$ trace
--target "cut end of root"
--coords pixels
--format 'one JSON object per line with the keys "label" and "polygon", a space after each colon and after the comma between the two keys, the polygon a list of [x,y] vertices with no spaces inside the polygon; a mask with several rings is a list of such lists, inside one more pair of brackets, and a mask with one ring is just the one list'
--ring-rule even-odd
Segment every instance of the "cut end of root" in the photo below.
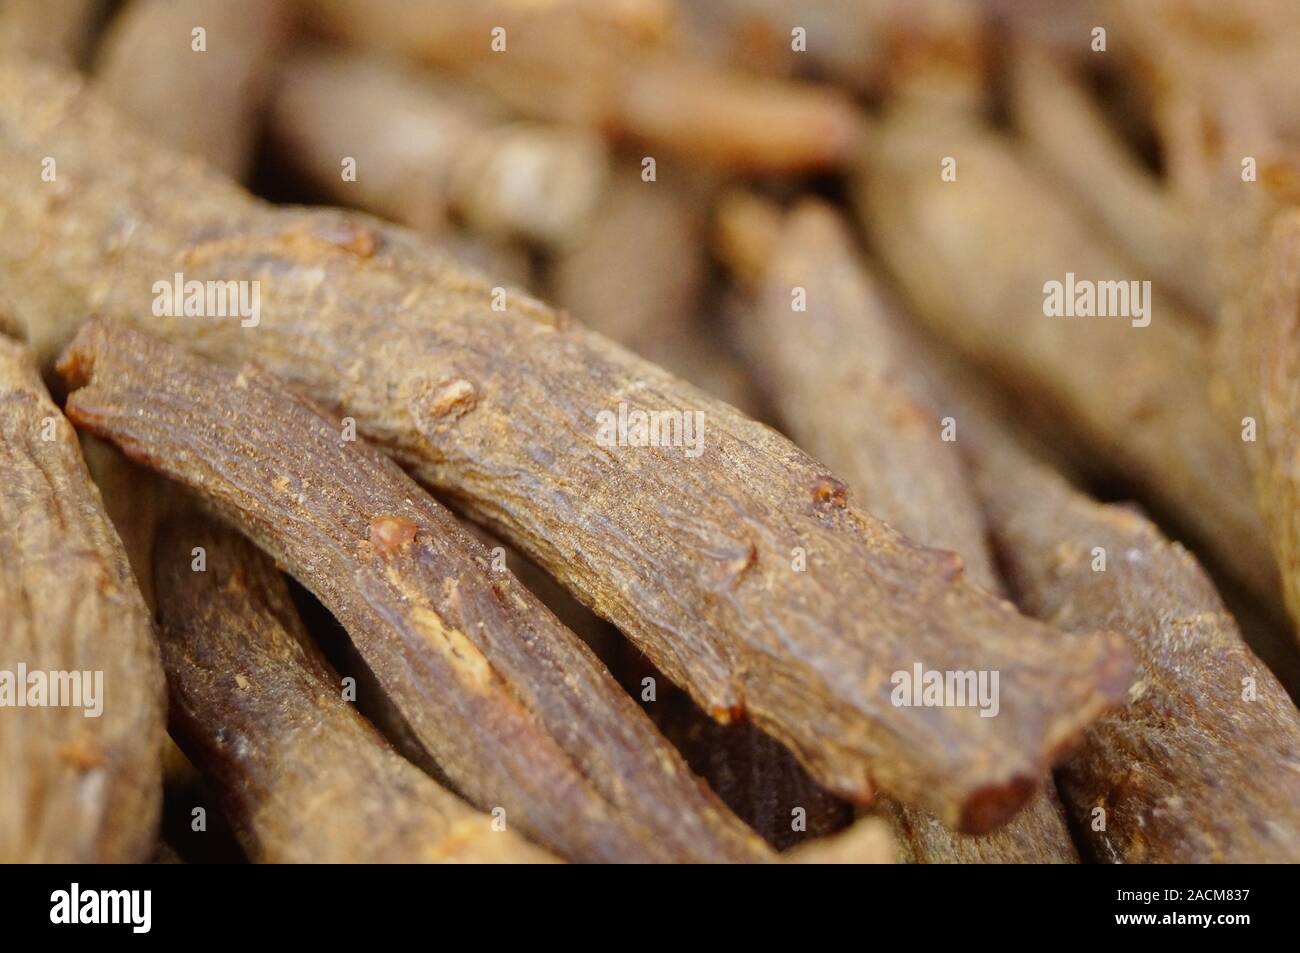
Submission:
{"label": "cut end of root", "polygon": [[711,707],[708,713],[713,720],[722,725],[733,725],[741,723],[745,717],[745,710],[742,704],[737,704],[730,707]]}
{"label": "cut end of root", "polygon": [[93,374],[95,349],[92,342],[103,319],[91,316],[56,361],[55,369],[69,390],[75,390],[88,384]]}
{"label": "cut end of root", "polygon": [[1038,783],[1031,778],[1017,777],[1003,784],[991,785],[975,791],[966,801],[959,820],[959,831],[968,834],[980,834],[987,833],[1007,823],[1032,799],[1038,789]]}

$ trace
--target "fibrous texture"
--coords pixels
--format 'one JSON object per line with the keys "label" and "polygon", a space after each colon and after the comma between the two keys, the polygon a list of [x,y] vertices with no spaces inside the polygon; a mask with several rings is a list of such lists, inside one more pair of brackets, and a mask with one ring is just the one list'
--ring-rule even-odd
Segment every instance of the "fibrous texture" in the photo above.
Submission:
{"label": "fibrous texture", "polygon": [[[913,539],[960,555],[972,580],[994,594],[1002,589],[986,540],[984,522],[960,456],[953,422],[941,423],[920,380],[925,356],[901,323],[901,315],[856,254],[846,225],[826,204],[805,201],[774,228],[755,227],[751,244],[763,233],[772,233],[773,243],[766,253],[757,304],[736,332],[793,438],[844,476],[867,510]],[[920,862],[1072,862],[1078,859],[1053,790],[1039,797],[1007,826],[983,838],[956,834],[926,812],[887,800],[880,806],[897,833],[903,858]],[[744,272],[747,255],[735,249]],[[751,202],[747,217],[762,214]],[[952,440],[942,436],[950,425]]]}
{"label": "fibrous texture", "polygon": [[1095,503],[1006,441],[984,439],[970,444],[979,488],[1009,580],[1022,606],[1068,633],[1103,626],[1127,633],[1140,664],[1126,707],[1091,726],[1080,749],[1057,770],[1061,792],[1093,854],[1102,861],[1129,863],[1296,862],[1300,857],[1300,714],[1275,678],[1248,649],[1208,577],[1188,551],[1164,538],[1150,522],[1129,508]]}
{"label": "fibrous texture", "polygon": [[[134,320],[229,364],[253,357],[342,415],[416,474],[518,547],[637,643],[660,669],[720,720],[746,715],[789,747],[825,787],[864,800],[879,787],[974,832],[1003,823],[1031,794],[1044,770],[1085,724],[1116,701],[1127,683],[1128,660],[1117,636],[1106,634],[1066,641],[967,581],[953,555],[916,545],[852,504],[841,480],[780,436],[532,300],[514,293],[503,304],[482,277],[461,270],[407,232],[347,214],[270,209],[218,178],[131,136],[92,98],[41,70],[0,68],[0,169],[18,179],[50,149],[64,154],[70,188],[58,194],[39,188],[7,191],[4,209],[23,236],[0,258],[0,294],[32,337],[61,339],[87,310]],[[937,671],[999,670],[1002,716],[987,719],[971,708],[895,706],[890,678],[919,658]],[[266,303],[257,320],[157,316],[152,288],[181,271],[187,280],[258,282]],[[656,442],[625,426],[631,414],[668,421]]]}
{"label": "fibrous texture", "polygon": [[[487,550],[387,458],[366,444],[345,438],[345,428],[253,366],[221,367],[123,325],[88,322],[60,365],[72,387],[67,408],[80,425],[116,442],[129,456],[198,491],[211,506],[275,556],[335,614],[415,734],[456,789],[484,811],[502,807],[513,826],[569,858],[579,860],[754,860],[767,856],[761,845],[692,774],[586,646],[506,571],[494,572]],[[219,408],[208,397],[223,394]]]}
{"label": "fibrous texture", "polygon": [[344,698],[345,686],[309,639],[284,582],[271,561],[240,536],[199,516],[177,516],[162,527],[154,553],[155,578],[161,601],[162,654],[172,698],[172,727],[220,793],[224,810],[251,861],[285,863],[546,862],[551,858],[504,825],[497,831],[490,816],[476,811],[398,755]]}
{"label": "fibrous texture", "polygon": [[155,846],[161,797],[163,725],[162,678],[151,620],[121,546],[83,463],[74,430],[47,395],[29,352],[0,336],[0,508],[0,748],[5,758],[0,776],[0,860],[10,863],[116,863],[145,861]]}

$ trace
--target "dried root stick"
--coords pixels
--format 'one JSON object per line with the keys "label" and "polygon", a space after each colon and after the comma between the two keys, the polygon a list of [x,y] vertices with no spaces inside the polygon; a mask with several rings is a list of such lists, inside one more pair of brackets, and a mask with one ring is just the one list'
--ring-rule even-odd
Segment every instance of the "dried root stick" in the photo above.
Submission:
{"label": "dried root stick", "polygon": [[1057,770],[1061,793],[1098,860],[1127,863],[1296,862],[1300,859],[1300,714],[1275,678],[1248,649],[1213,586],[1192,556],[1130,508],[1095,503],[1003,438],[967,440],[975,463],[977,482],[1011,586],[1023,607],[1070,633],[1105,626],[1128,634],[1140,661],[1138,679],[1130,692],[1130,705],[1091,726],[1079,751]]}
{"label": "dried root stick", "polygon": [[917,398],[907,340],[895,329],[899,318],[884,291],[863,268],[846,227],[835,211],[823,203],[808,199],[786,217],[771,253],[752,316],[738,328],[737,336],[754,370],[795,441],[845,479],[862,507],[917,542],[961,555],[970,579],[994,594],[1000,586],[985,540],[983,522],[954,444],[942,440],[940,424]]}
{"label": "dried root stick", "polygon": [[228,175],[241,179],[250,169],[262,109],[269,89],[270,75],[289,26],[282,0],[133,0],[111,24],[95,58],[94,83],[109,102],[160,141],[189,154],[200,156]]}
{"label": "dried root stick", "polygon": [[580,234],[599,197],[608,168],[603,142],[593,133],[514,120],[498,106],[419,71],[359,55],[318,50],[296,54],[285,64],[271,108],[270,131],[292,163],[336,202],[365,209],[425,231],[435,231],[454,215],[474,230],[497,236],[519,236],[549,245],[560,245]]}
{"label": "dried root stick", "polygon": [[157,604],[153,586],[152,559],[154,542],[159,524],[181,497],[176,488],[150,471],[129,461],[111,444],[84,432],[79,434],[82,452],[90,475],[101,495],[107,515],[121,540],[134,576],[152,616],[156,613]]}
{"label": "dried root stick", "polygon": [[482,810],[504,809],[510,825],[572,860],[756,860],[768,856],[760,844],[691,773],[590,651],[506,571],[493,572],[487,551],[388,459],[362,442],[345,439],[345,428],[253,366],[222,368],[124,325],[93,321],[85,326],[60,365],[72,388],[68,411],[81,425],[116,442],[129,456],[200,492],[206,502],[275,556],[339,619],[397,707],[455,788]]}
{"label": "dried root stick", "polygon": [[[993,372],[1047,428],[1086,449],[1083,465],[1122,476],[1256,593],[1274,599],[1279,590],[1263,527],[1251,500],[1247,470],[1234,433],[1219,420],[1209,396],[1209,343],[1204,333],[1164,295],[1142,291],[1143,274],[1102,245],[1007,143],[973,125],[942,126],[915,115],[897,117],[881,131],[863,180],[864,222],[907,294],[914,313],[967,358]],[[1049,281],[1063,289],[1073,280],[1078,288],[1090,283],[1116,302],[1107,287],[1129,291],[1127,313],[1110,316],[1049,316]],[[942,179],[943,157],[955,159],[956,180]]]}
{"label": "dried root stick", "polygon": [[[762,211],[753,202],[724,204],[743,219],[723,226],[724,245],[736,250],[746,223],[757,226],[748,243],[756,247],[764,235],[773,235],[757,304],[737,335],[795,439],[847,480],[866,510],[914,539],[960,555],[973,581],[995,594],[1002,588],[987,545],[982,514],[968,482],[955,442],[942,439],[943,426],[928,408],[914,365],[920,357],[911,339],[903,334],[895,308],[861,263],[845,225],[828,205],[806,201],[773,227],[754,220]],[[906,859],[923,862],[1072,862],[1078,860],[1054,791],[1043,795],[1006,827],[986,837],[959,836],[922,811],[887,801],[884,807]]]}
{"label": "dried root stick", "polygon": [[[843,482],[780,436],[529,298],[501,294],[405,231],[343,213],[268,208],[216,177],[132,136],[97,103],[39,68],[0,68],[0,174],[20,182],[52,150],[63,156],[74,186],[56,198],[38,187],[6,190],[0,200],[20,239],[0,249],[0,300],[30,333],[47,340],[66,334],[64,320],[91,311],[134,320],[228,363],[254,358],[340,413],[424,480],[517,547],[638,644],[659,668],[720,720],[745,715],[792,750],[824,787],[864,801],[879,787],[971,832],[996,827],[1028,800],[1049,763],[1126,688],[1128,661],[1116,635],[1064,641],[966,580],[951,555],[917,546],[850,503]],[[967,709],[895,706],[889,677],[919,657],[943,671],[995,668],[1001,672],[1002,715],[991,719]],[[157,287],[182,271],[186,281],[256,281],[267,303],[255,319],[168,317]],[[669,427],[649,440],[650,413]]]}
{"label": "dried root stick", "polygon": [[[1238,434],[1254,479],[1255,498],[1267,528],[1290,618],[1291,656],[1280,655],[1258,639],[1261,633],[1239,604],[1233,607],[1252,644],[1296,695],[1295,653],[1300,615],[1300,522],[1296,517],[1297,482],[1292,473],[1297,445],[1294,411],[1297,401],[1294,379],[1297,363],[1295,307],[1300,294],[1300,153],[1276,131],[1263,101],[1245,97],[1240,85],[1206,90],[1165,108],[1165,144],[1184,171],[1188,193],[1195,197],[1210,249],[1207,264],[1224,290],[1215,350],[1215,406]],[[1249,181],[1242,164],[1246,155],[1255,166],[1258,181]]]}
{"label": "dried root stick", "polygon": [[1036,154],[1059,178],[1061,185],[1080,201],[1146,275],[1195,305],[1199,317],[1212,318],[1217,314],[1218,295],[1205,266],[1205,252],[1191,210],[1177,193],[1165,189],[1128,151],[1082,85],[1045,52],[1025,47],[1019,50],[1011,73],[1013,103],[1018,125]]}
{"label": "dried root stick", "polygon": [[[731,405],[746,410],[754,405],[753,389],[738,361],[703,327],[699,317],[707,274],[704,206],[709,199],[701,182],[643,182],[638,167],[622,166],[603,194],[585,234],[555,259],[551,283],[553,301],[578,320]],[[664,168],[664,177],[680,177],[678,168]]]}
{"label": "dried root stick", "polygon": [[117,537],[83,463],[73,429],[46,393],[29,352],[0,336],[0,506],[0,753],[0,861],[11,863],[123,863],[147,860],[157,840],[160,808],[164,712],[162,675],[150,617]]}
{"label": "dried root stick", "polygon": [[[79,435],[81,450],[89,473],[100,493],[105,511],[121,541],[134,578],[152,618],[156,619],[157,605],[153,574],[153,549],[159,525],[173,508],[184,503],[183,492],[151,471],[132,463],[113,445],[83,431]],[[199,783],[197,771],[169,735],[164,738],[162,760],[163,767],[164,801],[171,801],[173,790]]]}
{"label": "dried root stick", "polygon": [[797,81],[775,80],[712,67],[674,55],[663,42],[669,20],[666,3],[639,3],[625,16],[610,16],[605,0],[568,0],[540,5],[509,0],[454,0],[417,4],[401,0],[301,0],[309,22],[325,33],[348,44],[399,53],[450,72],[489,91],[531,118],[589,126],[623,139],[733,168],[778,172],[841,166],[852,158],[863,129],[851,99],[836,90]]}
{"label": "dried root stick", "polygon": [[1291,208],[1278,213],[1266,228],[1254,269],[1225,309],[1219,342],[1219,373],[1231,395],[1226,402],[1237,411],[1232,417],[1240,419],[1262,513],[1269,528],[1274,553],[1281,570],[1287,607],[1300,633],[1300,476],[1295,469],[1300,446],[1300,426],[1296,412],[1300,409],[1300,209]]}
{"label": "dried root stick", "polygon": [[159,592],[162,654],[171,694],[173,728],[221,797],[223,809],[248,857],[258,863],[548,862],[551,858],[508,828],[494,830],[492,817],[476,811],[394,752],[344,698],[341,681],[309,639],[283,580],[269,559],[237,534],[196,516],[177,516],[163,525],[154,551],[155,581]]}

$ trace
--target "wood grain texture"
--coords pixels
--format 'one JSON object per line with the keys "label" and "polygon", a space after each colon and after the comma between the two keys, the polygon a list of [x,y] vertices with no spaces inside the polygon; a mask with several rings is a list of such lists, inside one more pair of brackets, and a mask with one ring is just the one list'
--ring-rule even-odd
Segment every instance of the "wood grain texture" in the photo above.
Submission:
{"label": "wood grain texture", "polygon": [[[867,800],[878,787],[931,810],[952,825],[979,831],[1004,822],[1030,795],[1049,764],[1083,727],[1122,695],[1129,663],[1119,637],[1107,634],[1067,641],[968,582],[952,555],[918,546],[850,503],[843,482],[780,436],[533,300],[514,293],[498,312],[487,280],[462,270],[406,231],[347,213],[268,208],[221,179],[129,134],[96,99],[45,70],[0,66],[0,173],[21,182],[51,149],[64,156],[67,181],[60,189],[12,189],[0,197],[17,239],[0,247],[0,301],[37,340],[62,340],[88,311],[130,319],[233,365],[253,357],[326,406],[355,419],[362,433],[536,562],[639,645],[659,668],[720,720],[745,715],[792,750],[822,785],[850,797]],[[890,701],[892,675],[920,658],[939,670],[999,669],[1003,715],[988,720],[969,708],[899,708]],[[155,317],[152,287],[179,271],[189,280],[257,280],[265,302],[256,328],[234,320]],[[616,446],[601,433],[601,413],[615,414],[629,412],[703,413],[705,439],[696,457],[683,446]],[[796,548],[804,550],[808,571],[798,571]]]}
{"label": "wood grain texture", "polygon": [[[736,250],[743,273],[755,257],[766,257],[754,309],[737,330],[739,339],[792,437],[845,478],[865,509],[911,538],[960,555],[972,580],[992,594],[1003,590],[987,541],[984,521],[955,441],[944,441],[932,394],[924,393],[920,377],[926,359],[900,320],[902,316],[858,255],[845,222],[825,203],[807,199],[784,216],[772,208],[776,223],[751,222],[755,233],[747,238],[734,234],[746,228],[746,221],[722,229],[751,248],[752,256]],[[1004,828],[983,837],[956,834],[928,813],[886,799],[880,807],[898,838],[901,858],[923,863],[1074,862],[1078,859],[1051,781],[1042,795]],[[804,290],[806,310],[792,309],[794,289]],[[749,218],[762,212],[752,204],[730,206]],[[765,253],[756,248],[766,234],[772,241]]]}
{"label": "wood grain texture", "polygon": [[489,552],[390,460],[364,443],[345,440],[341,425],[252,365],[228,369],[125,326],[92,320],[85,326],[60,365],[72,387],[67,410],[80,425],[117,443],[127,455],[188,486],[283,564],[338,618],[403,716],[457,791],[486,812],[504,806],[511,826],[568,858],[585,861],[762,860],[769,854],[688,769],[587,647],[506,571],[493,572]]}
{"label": "wood grain texture", "polygon": [[[159,592],[162,655],[172,699],[171,726],[221,798],[223,809],[250,860],[267,863],[536,863],[554,860],[508,828],[493,831],[491,817],[475,810],[397,754],[343,697],[342,681],[312,645],[283,580],[270,559],[237,534],[192,513],[171,518],[161,527],[154,551],[155,581]],[[195,548],[203,551],[204,570],[194,571]]]}
{"label": "wood grain texture", "polygon": [[[31,353],[0,336],[0,536],[0,666],[4,703],[0,708],[0,861],[11,863],[121,863],[147,860],[156,843],[162,789],[163,687],[152,623],[121,546],[83,463],[74,431],[44,390]],[[56,704],[48,694],[40,707],[17,707],[19,693],[27,700],[28,682],[19,680],[19,664],[52,685],[51,673],[73,675],[79,689]],[[94,700],[82,694],[82,673],[89,673]]]}
{"label": "wood grain texture", "polygon": [[[1102,861],[1132,863],[1295,863],[1300,857],[1300,715],[1283,688],[1243,643],[1236,624],[1194,557],[1131,508],[1095,503],[1003,438],[969,441],[979,488],[1009,580],[1022,606],[1068,633],[1103,626],[1127,633],[1140,662],[1129,705],[1089,728],[1082,747],[1057,770],[1061,792],[1093,854]],[[1105,553],[1105,571],[1095,570],[1098,548]]]}
{"label": "wood grain texture", "polygon": [[[790,434],[800,445],[844,477],[863,508],[916,541],[961,555],[970,579],[993,594],[1001,588],[985,538],[985,527],[955,444],[941,440],[941,423],[917,397],[907,339],[896,329],[902,315],[858,257],[845,223],[829,205],[809,199],[792,210],[785,218],[763,278],[752,317],[737,332],[745,352]],[[792,308],[792,291],[805,292],[806,310]]]}

